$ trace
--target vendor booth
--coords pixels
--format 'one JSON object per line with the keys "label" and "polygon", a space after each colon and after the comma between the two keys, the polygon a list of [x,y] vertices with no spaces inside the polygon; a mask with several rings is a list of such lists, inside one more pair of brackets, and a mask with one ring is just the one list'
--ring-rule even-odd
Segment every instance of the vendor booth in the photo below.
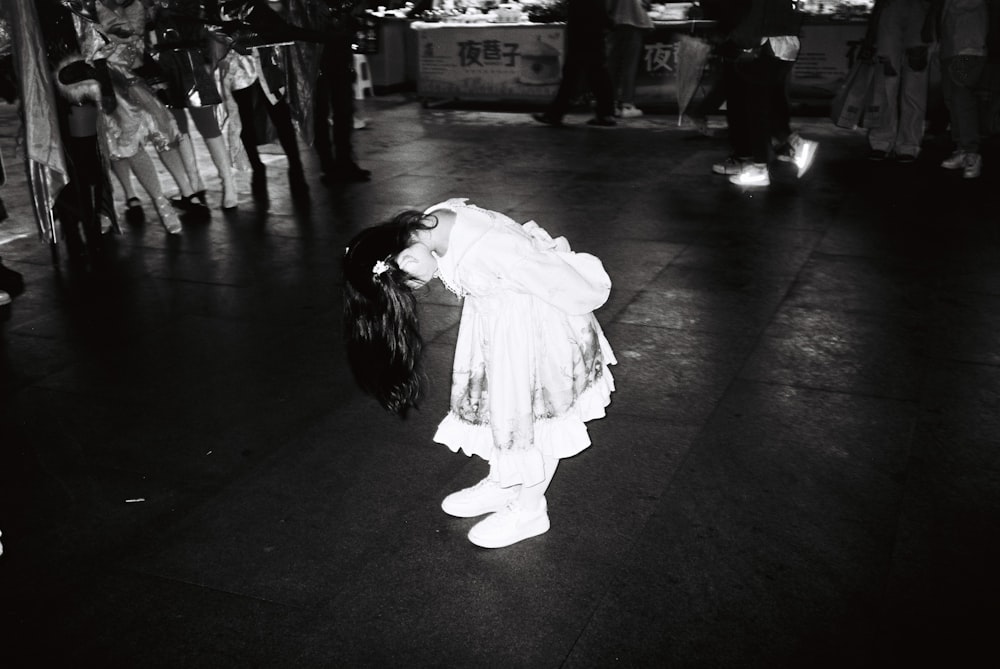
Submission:
{"label": "vendor booth", "polygon": [[[418,20],[404,20],[383,12],[382,53],[371,57],[375,88],[405,85],[414,88],[424,102],[455,100],[543,103],[554,97],[561,75],[565,27],[557,13],[558,1],[500,5],[485,0],[461,8],[452,4],[420,13]],[[718,65],[706,49],[689,49],[692,40],[706,44],[715,36],[715,23],[701,19],[696,2],[653,5],[650,12],[655,28],[644,35],[644,47],[637,74],[636,104],[677,108],[679,87],[690,87],[694,76],[695,96],[718,71]],[[793,102],[824,105],[834,96],[850,67],[866,30],[870,0],[802,4],[803,22],[800,34],[801,50],[791,76],[790,92]],[[552,11],[542,12],[540,7],[550,7]]]}

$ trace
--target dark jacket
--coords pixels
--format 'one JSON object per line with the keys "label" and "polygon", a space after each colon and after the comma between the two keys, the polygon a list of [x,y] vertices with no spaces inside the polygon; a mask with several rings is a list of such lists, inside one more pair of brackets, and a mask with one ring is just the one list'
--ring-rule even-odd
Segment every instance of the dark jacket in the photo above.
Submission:
{"label": "dark jacket", "polygon": [[600,35],[613,27],[613,23],[604,0],[568,0],[566,30],[568,34],[584,37]]}
{"label": "dark jacket", "polygon": [[720,32],[724,34],[727,40],[744,49],[758,46],[763,38],[777,36],[798,35],[800,27],[800,17],[794,10],[791,0],[703,0],[702,4],[707,18],[717,21]]}
{"label": "dark jacket", "polygon": [[156,39],[155,59],[163,72],[167,85],[165,102],[168,106],[178,108],[207,106],[221,103],[222,99],[213,77],[208,40],[209,36],[205,24],[202,4],[197,0],[174,0],[165,8],[159,8],[155,16],[153,27]]}

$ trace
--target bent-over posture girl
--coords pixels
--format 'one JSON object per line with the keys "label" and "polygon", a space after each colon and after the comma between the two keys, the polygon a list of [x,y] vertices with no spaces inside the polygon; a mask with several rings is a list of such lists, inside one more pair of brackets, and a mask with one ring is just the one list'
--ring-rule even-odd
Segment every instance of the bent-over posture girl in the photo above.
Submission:
{"label": "bent-over posture girl", "polygon": [[449,412],[438,428],[433,440],[489,462],[489,475],[474,486],[448,495],[441,505],[446,513],[460,518],[490,514],[469,531],[469,541],[484,548],[500,548],[546,532],[550,524],[544,495],[560,459],[575,455],[591,444],[585,422],[604,416],[615,384],[608,366],[617,362],[593,311],[606,302],[612,284],[599,259],[591,255],[571,252],[565,238],[553,239],[533,221],[520,225],[503,214],[467,204],[465,199],[452,199],[425,210],[403,212],[389,222],[363,231],[353,239],[345,254],[345,325],[349,362],[360,385],[390,411],[401,414],[417,404],[421,389],[420,357],[422,344],[417,321],[414,290],[435,278],[464,299],[454,361]]}

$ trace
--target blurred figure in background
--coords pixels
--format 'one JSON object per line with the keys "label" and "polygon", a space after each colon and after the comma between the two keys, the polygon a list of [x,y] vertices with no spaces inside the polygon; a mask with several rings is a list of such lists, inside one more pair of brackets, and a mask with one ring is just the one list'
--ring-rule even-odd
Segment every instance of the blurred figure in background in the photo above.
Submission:
{"label": "blurred figure in background", "polygon": [[595,117],[586,122],[589,126],[612,127],[616,125],[614,117],[614,93],[611,78],[606,65],[606,32],[612,28],[612,22],[603,0],[568,0],[568,12],[565,35],[565,60],[560,84],[555,97],[544,112],[531,115],[536,121],[549,125],[557,126],[562,125],[564,116],[569,110],[580,80],[585,77],[596,100]]}
{"label": "blurred figure in background", "polygon": [[941,165],[947,170],[962,170],[962,178],[971,179],[981,176],[982,162],[980,147],[984,134],[980,121],[980,101],[976,87],[983,73],[986,62],[988,29],[990,24],[987,0],[936,0],[934,15],[940,27],[940,44],[941,80],[942,92],[951,120],[951,134],[956,149]]}
{"label": "blurred figure in background", "polygon": [[222,99],[215,80],[215,63],[209,60],[213,53],[206,24],[207,15],[202,0],[157,0],[153,13],[151,38],[155,43],[155,60],[163,74],[165,86],[161,93],[177,124],[181,135],[178,147],[188,179],[194,192],[189,196],[183,196],[173,204],[185,210],[192,210],[192,205],[207,207],[204,184],[198,167],[189,129],[190,119],[201,136],[216,168],[221,184],[223,209],[234,209],[238,203],[238,196],[228,150],[216,116],[216,110]]}
{"label": "blurred figure in background", "polygon": [[727,116],[733,153],[729,159],[712,166],[715,173],[729,175],[730,182],[743,187],[765,187],[770,185],[769,163],[772,157],[795,164],[799,178],[810,168],[818,146],[816,142],[802,138],[790,129],[790,112],[787,89],[789,76],[799,52],[799,18],[788,0],[751,0],[747,3],[736,0],[718,3],[723,26],[731,26],[724,47],[726,59]]}
{"label": "blurred figure in background", "polygon": [[643,33],[654,28],[653,24],[647,13],[648,0],[610,0],[610,15],[613,26],[608,37],[608,66],[612,82],[613,91],[616,98],[615,115],[622,118],[630,118],[642,116],[642,111],[635,106],[634,102],[637,72],[641,59],[643,47]]}
{"label": "blurred figure in background", "polygon": [[929,15],[930,3],[926,0],[876,0],[871,17],[874,27],[876,58],[883,68],[884,87],[876,91],[880,102],[881,112],[879,124],[869,130],[868,139],[870,148],[869,159],[879,161],[894,156],[897,161],[905,164],[914,162],[919,154],[924,134],[928,97],[929,47],[924,38],[924,27]]}
{"label": "blurred figure in background", "polygon": [[124,185],[130,177],[130,172],[134,173],[151,198],[164,229],[171,234],[179,234],[182,229],[177,215],[164,195],[158,174],[145,148],[147,142],[152,143],[168,170],[180,187],[182,196],[191,196],[193,192],[176,147],[180,137],[176,122],[145,81],[134,71],[143,65],[145,50],[146,7],[137,0],[98,0],[94,7],[94,21],[79,21],[81,52],[86,62],[99,72],[99,81],[106,82],[101,91],[102,102],[98,128],[113,170]]}

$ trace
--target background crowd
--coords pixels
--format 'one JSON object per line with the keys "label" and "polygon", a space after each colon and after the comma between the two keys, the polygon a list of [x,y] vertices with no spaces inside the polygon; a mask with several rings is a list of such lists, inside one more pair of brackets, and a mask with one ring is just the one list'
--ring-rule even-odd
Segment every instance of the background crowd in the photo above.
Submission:
{"label": "background crowd", "polygon": [[[310,196],[299,144],[315,149],[324,183],[368,181],[371,173],[356,164],[353,147],[354,110],[352,41],[364,3],[333,0],[45,0],[30,4],[5,1],[14,61],[21,63],[5,81],[4,98],[21,97],[25,118],[43,114],[32,82],[18,82],[15,70],[30,71],[24,61],[35,59],[51,82],[56,120],[64,151],[66,181],[51,207],[52,235],[64,242],[71,260],[100,262],[103,234],[119,228],[120,214],[130,223],[141,222],[151,210],[168,235],[182,232],[181,218],[204,218],[214,206],[227,210],[239,206],[235,170],[249,168],[252,196],[266,200],[269,188],[286,188],[296,199]],[[973,180],[983,173],[982,141],[997,129],[1000,61],[998,0],[876,0],[857,59],[875,63],[878,71],[868,95],[876,114],[865,119],[871,160],[911,163],[918,158],[929,121],[932,72],[938,70],[946,118],[936,123],[949,129],[955,150],[940,166]],[[699,0],[698,11],[717,26],[710,46],[721,68],[691,114],[700,130],[707,131],[706,116],[724,106],[730,153],[711,168],[741,188],[768,187],[774,160],[792,163],[803,178],[820,147],[791,128],[788,81],[800,51],[800,14],[789,0]],[[594,102],[591,126],[608,129],[644,114],[635,104],[635,80],[642,53],[643,33],[653,28],[646,0],[567,0],[566,45],[561,84],[553,100],[534,119],[556,127],[587,90]],[[287,158],[287,181],[269,181],[258,146],[277,140]],[[195,157],[193,131],[208,150],[219,184],[219,199],[213,203]],[[0,302],[23,289],[5,268]],[[42,175],[31,173],[39,202],[52,184],[37,184]],[[161,162],[172,183],[163,184],[153,158]],[[115,211],[115,191],[126,207]]]}

